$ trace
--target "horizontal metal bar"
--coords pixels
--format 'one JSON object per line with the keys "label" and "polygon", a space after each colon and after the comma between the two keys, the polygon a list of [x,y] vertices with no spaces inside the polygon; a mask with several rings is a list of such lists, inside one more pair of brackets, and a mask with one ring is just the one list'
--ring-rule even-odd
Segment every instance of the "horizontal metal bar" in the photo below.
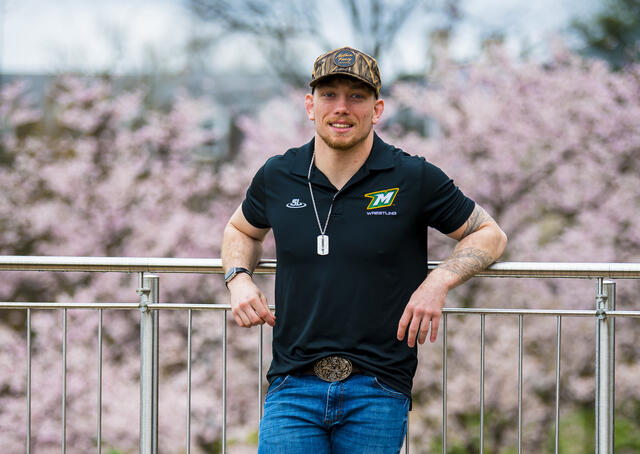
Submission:
{"label": "horizontal metal bar", "polygon": [[591,317],[596,316],[596,310],[556,310],[534,309],[512,309],[490,308],[444,308],[443,311],[450,314],[480,314],[503,315],[517,315],[556,316]]}
{"label": "horizontal metal bar", "polygon": [[605,314],[608,317],[631,317],[640,318],[640,311],[606,311]]}
{"label": "horizontal metal bar", "polygon": [[231,310],[230,304],[216,304],[182,303],[159,303],[147,305],[150,310]]}
{"label": "horizontal metal bar", "polygon": [[[596,310],[561,310],[527,309],[479,308],[459,308],[447,307],[442,310],[448,314],[469,315],[473,314],[506,315],[554,316],[582,317],[593,317],[597,315]],[[111,302],[103,303],[98,302],[94,303],[26,302],[0,302],[0,309],[127,309],[139,309],[139,303],[115,303]],[[227,304],[174,303],[157,303],[147,305],[149,310],[231,310],[231,306]],[[607,317],[629,317],[640,318],[640,311],[609,311],[605,313]],[[270,310],[275,310],[275,305],[270,305]]]}
{"label": "horizontal metal bar", "polygon": [[[65,271],[88,272],[131,272],[184,273],[210,273],[219,274],[223,272],[221,259],[185,258],[100,257],[35,256],[0,256],[0,270],[25,271]],[[640,279],[640,263],[606,263],[536,262],[497,262],[477,275],[488,277],[565,278],[597,278]],[[257,273],[274,274],[276,267],[276,259],[262,259],[256,269]],[[427,263],[430,270],[438,266],[441,262],[434,261]]]}
{"label": "horizontal metal bar", "polygon": [[139,303],[90,303],[38,302],[0,302],[0,309],[139,309]]}
{"label": "horizontal metal bar", "polygon": [[[0,270],[15,271],[52,271],[75,272],[116,272],[133,273],[144,272],[167,273],[190,273],[223,274],[222,259],[182,258],[152,258],[130,257],[82,257],[60,256],[0,256]],[[275,259],[262,259],[254,273],[275,273],[276,263]]]}
{"label": "horizontal metal bar", "polygon": [[[598,315],[597,310],[556,310],[534,309],[512,309],[490,308],[445,308],[442,311],[451,314],[468,314],[515,315],[546,316],[581,317],[592,317]],[[640,318],[640,311],[604,311],[603,314],[607,317],[631,317]]]}
{"label": "horizontal metal bar", "polygon": [[[596,316],[596,310],[555,310],[533,309],[512,309],[490,308],[444,308],[443,311],[452,314],[486,314],[509,315],[544,315],[553,316],[557,315],[580,316]],[[210,304],[188,303],[159,303],[147,305],[150,310],[231,310],[230,304]],[[276,306],[270,305],[270,309],[274,310]]]}
{"label": "horizontal metal bar", "polygon": [[[624,279],[640,279],[640,263],[621,263],[587,262],[583,263],[565,262],[498,262],[480,272],[475,276],[488,277],[538,278],[573,278],[590,279],[602,277]],[[437,267],[442,262],[429,262],[428,267],[430,271]]]}
{"label": "horizontal metal bar", "polygon": [[[147,306],[151,310],[232,310],[230,304],[210,304],[188,303],[160,303],[156,304],[151,304]],[[269,305],[270,310],[275,310],[275,305]]]}

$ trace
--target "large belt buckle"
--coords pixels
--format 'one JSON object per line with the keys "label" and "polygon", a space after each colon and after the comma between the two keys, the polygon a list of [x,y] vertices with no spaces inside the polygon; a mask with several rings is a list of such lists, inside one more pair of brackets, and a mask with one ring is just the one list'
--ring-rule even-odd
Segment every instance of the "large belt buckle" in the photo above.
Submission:
{"label": "large belt buckle", "polygon": [[330,382],[341,381],[347,378],[351,375],[353,368],[351,361],[345,358],[337,356],[329,356],[315,362],[314,365],[314,372],[317,377],[325,381]]}

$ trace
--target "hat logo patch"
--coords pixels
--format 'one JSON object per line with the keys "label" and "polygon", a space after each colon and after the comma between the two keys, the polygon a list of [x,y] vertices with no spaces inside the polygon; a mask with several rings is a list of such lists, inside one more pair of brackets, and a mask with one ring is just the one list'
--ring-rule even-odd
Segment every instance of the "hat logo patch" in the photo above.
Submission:
{"label": "hat logo patch", "polygon": [[355,63],[356,57],[354,53],[348,50],[344,50],[336,54],[334,58],[334,62],[337,66],[346,68],[354,65]]}

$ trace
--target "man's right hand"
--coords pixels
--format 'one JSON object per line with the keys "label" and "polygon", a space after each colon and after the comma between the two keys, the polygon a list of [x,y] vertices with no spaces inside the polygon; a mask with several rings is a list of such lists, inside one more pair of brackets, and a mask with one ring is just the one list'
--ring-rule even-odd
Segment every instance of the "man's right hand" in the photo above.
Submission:
{"label": "man's right hand", "polygon": [[268,306],[266,298],[252,280],[250,276],[244,273],[238,273],[228,284],[228,288],[231,296],[230,301],[233,315],[237,324],[242,327],[249,327],[259,325],[266,323],[273,327],[275,323],[275,317],[271,312]]}

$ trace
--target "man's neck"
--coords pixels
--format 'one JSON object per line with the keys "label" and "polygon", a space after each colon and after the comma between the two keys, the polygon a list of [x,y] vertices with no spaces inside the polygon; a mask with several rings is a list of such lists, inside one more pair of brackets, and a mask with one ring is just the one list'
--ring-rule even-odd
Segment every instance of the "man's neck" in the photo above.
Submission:
{"label": "man's neck", "polygon": [[365,140],[353,148],[345,150],[340,150],[334,149],[329,146],[316,134],[315,141],[315,165],[329,180],[339,191],[362,166],[370,155],[373,143],[373,129]]}

